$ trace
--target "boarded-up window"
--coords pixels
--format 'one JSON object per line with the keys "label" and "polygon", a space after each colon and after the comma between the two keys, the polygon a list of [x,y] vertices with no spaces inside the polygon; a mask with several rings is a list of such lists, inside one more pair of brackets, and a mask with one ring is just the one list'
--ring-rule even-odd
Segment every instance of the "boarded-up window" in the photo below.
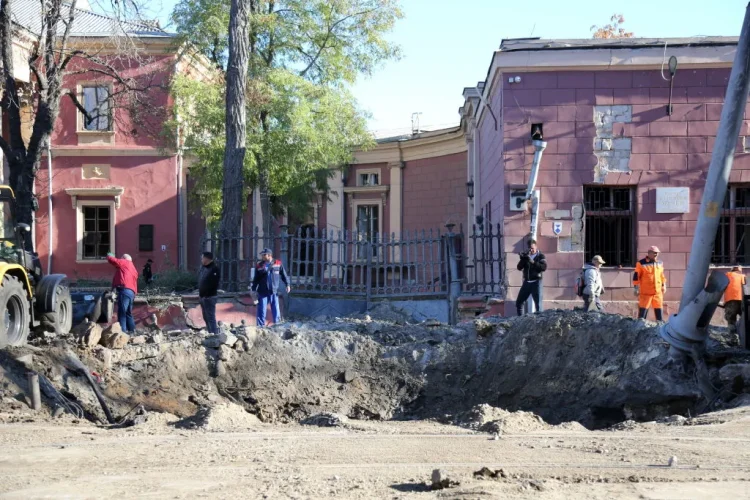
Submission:
{"label": "boarded-up window", "polygon": [[138,247],[140,252],[149,252],[153,251],[154,245],[154,225],[139,225],[139,245]]}

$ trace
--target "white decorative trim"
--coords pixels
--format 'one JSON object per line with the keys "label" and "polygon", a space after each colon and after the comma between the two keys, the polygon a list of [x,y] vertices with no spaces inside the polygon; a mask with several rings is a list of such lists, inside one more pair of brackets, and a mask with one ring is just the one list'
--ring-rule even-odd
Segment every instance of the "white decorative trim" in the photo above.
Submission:
{"label": "white decorative trim", "polygon": [[84,228],[83,207],[88,206],[107,206],[110,210],[110,252],[115,253],[116,245],[115,246],[116,208],[120,205],[116,205],[115,201],[97,200],[79,200],[74,202],[74,208],[76,211],[76,234],[77,244],[76,263],[81,264],[96,264],[105,263],[107,260],[95,260],[83,259],[83,233]]}
{"label": "white decorative trim", "polygon": [[362,175],[374,174],[378,174],[378,182],[377,186],[383,185],[382,180],[382,168],[366,168],[364,169],[358,169],[354,172],[356,172],[356,179],[355,179],[357,187],[373,187],[370,185],[365,186],[360,183]]}
{"label": "white decorative trim", "polygon": [[72,199],[72,206],[75,211],[78,202],[78,197],[106,197],[110,196],[114,197],[114,207],[119,210],[120,206],[120,198],[124,192],[125,188],[117,186],[105,188],[69,188],[65,189],[66,194],[70,195]]}
{"label": "white decorative trim", "polygon": [[380,185],[378,186],[364,186],[348,187],[344,187],[343,189],[345,193],[386,193],[389,189],[389,185]]}

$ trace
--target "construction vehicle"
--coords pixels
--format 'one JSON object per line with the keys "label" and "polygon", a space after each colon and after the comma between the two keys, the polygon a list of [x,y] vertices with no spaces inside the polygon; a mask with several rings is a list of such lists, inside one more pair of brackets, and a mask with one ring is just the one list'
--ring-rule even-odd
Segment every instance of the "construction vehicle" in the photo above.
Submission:
{"label": "construction vehicle", "polygon": [[7,345],[16,346],[25,344],[31,329],[61,333],[68,333],[72,327],[73,311],[71,296],[66,276],[61,274],[43,275],[38,254],[27,251],[24,247],[25,234],[31,231],[30,225],[16,222],[16,200],[13,190],[8,186],[0,184],[0,214],[2,218],[0,225],[0,315],[0,348]]}

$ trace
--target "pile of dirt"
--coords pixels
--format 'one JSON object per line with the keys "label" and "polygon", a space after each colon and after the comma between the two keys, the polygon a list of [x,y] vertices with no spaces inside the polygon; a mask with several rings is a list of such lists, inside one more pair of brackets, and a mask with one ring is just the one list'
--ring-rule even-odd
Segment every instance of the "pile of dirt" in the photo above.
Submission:
{"label": "pile of dirt", "polygon": [[[727,388],[710,397],[700,391],[693,372],[681,373],[664,367],[668,348],[660,339],[654,324],[614,315],[568,311],[552,311],[511,319],[493,318],[451,327],[434,321],[411,325],[402,317],[336,318],[323,321],[286,323],[263,329],[244,327],[211,338],[194,331],[155,333],[143,343],[126,345],[123,349],[85,348],[68,341],[52,346],[1,351],[0,364],[7,373],[0,388],[13,396],[26,390],[25,372],[32,368],[45,376],[65,400],[84,409],[87,418],[104,422],[105,416],[86,378],[70,368],[68,360],[75,353],[96,376],[113,414],[120,417],[141,403],[146,410],[170,413],[182,419],[185,427],[221,430],[244,428],[259,422],[302,422],[325,426],[332,419],[310,419],[317,415],[333,415],[340,419],[433,418],[491,432],[534,432],[558,424],[600,429],[625,420],[646,421],[669,416],[699,413],[709,402],[730,404],[733,397],[742,392],[750,392],[750,384],[721,372],[722,363],[747,363],[747,354],[721,346],[720,355],[708,355],[715,386]],[[52,410],[62,401],[44,398]],[[394,312],[383,306],[384,315]],[[15,360],[24,357],[26,365]]]}
{"label": "pile of dirt", "polygon": [[476,406],[457,419],[458,424],[483,432],[502,434],[521,434],[540,431],[551,430],[556,428],[568,430],[586,431],[585,427],[576,422],[568,422],[555,426],[549,424],[540,417],[532,412],[520,411],[509,411],[485,404],[481,404]]}

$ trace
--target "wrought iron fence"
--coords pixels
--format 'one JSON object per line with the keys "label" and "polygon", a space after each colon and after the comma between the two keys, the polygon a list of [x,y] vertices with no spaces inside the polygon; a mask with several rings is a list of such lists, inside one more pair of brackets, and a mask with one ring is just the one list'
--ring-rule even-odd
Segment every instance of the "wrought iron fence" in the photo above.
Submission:
{"label": "wrought iron fence", "polygon": [[329,231],[303,226],[293,233],[287,233],[285,226],[278,234],[263,236],[256,227],[252,235],[233,238],[210,237],[204,240],[203,249],[213,253],[222,273],[222,289],[235,292],[246,290],[250,287],[259,253],[269,247],[284,264],[294,290],[312,295],[359,297],[366,299],[381,298],[447,297],[451,291],[451,283],[460,283],[459,293],[497,295],[505,292],[505,275],[501,226],[473,227],[470,235],[464,235],[462,227],[455,233],[451,224],[446,232],[436,229],[404,232],[399,235],[368,234],[346,231]]}

